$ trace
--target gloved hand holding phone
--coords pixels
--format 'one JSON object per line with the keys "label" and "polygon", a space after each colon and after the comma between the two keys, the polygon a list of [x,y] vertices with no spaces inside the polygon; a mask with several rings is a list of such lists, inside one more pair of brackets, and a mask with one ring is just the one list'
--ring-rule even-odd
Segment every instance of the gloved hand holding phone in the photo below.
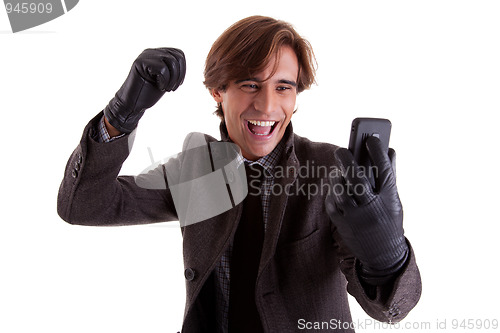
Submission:
{"label": "gloved hand holding phone", "polygon": [[361,278],[370,285],[381,285],[390,280],[403,266],[407,258],[409,249],[404,236],[403,223],[403,211],[396,186],[395,169],[395,152],[391,149],[387,152],[382,146],[381,142],[377,137],[371,136],[366,141],[366,145],[374,173],[375,179],[375,189],[355,161],[350,151],[344,148],[339,148],[335,153],[335,158],[340,170],[336,176],[330,178],[331,191],[326,199],[326,209],[341,238],[359,261],[361,265],[359,272]]}

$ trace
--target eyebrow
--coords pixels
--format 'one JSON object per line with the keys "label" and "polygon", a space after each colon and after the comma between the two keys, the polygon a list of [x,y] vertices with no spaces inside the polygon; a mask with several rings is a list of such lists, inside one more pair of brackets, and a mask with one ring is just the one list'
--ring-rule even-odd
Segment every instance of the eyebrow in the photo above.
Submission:
{"label": "eyebrow", "polygon": [[[294,87],[297,87],[297,83],[294,81],[284,79],[280,79],[279,81],[278,79],[278,83],[284,84],[288,84]],[[235,84],[237,84],[248,81],[261,82],[263,81],[256,79],[258,78],[245,78],[247,79],[243,79],[235,81]]]}

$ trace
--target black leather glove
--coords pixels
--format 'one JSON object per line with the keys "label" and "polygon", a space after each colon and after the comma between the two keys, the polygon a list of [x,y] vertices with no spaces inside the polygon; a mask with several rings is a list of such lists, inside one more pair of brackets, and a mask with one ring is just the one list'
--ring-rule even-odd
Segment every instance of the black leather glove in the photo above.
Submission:
{"label": "black leather glove", "polygon": [[368,137],[366,144],[373,166],[372,170],[375,177],[375,189],[365,176],[365,171],[357,166],[349,150],[341,148],[335,151],[335,158],[341,171],[330,179],[331,190],[326,199],[326,209],[332,222],[337,229],[340,236],[347,246],[358,259],[361,264],[359,271],[360,277],[370,285],[382,285],[391,279],[405,263],[409,251],[404,235],[403,224],[403,209],[398,195],[394,170],[395,152],[391,148],[389,154],[384,152],[379,139],[375,137]]}
{"label": "black leather glove", "polygon": [[166,91],[175,91],[183,82],[186,70],[186,63],[184,53],[180,50],[172,48],[145,49],[134,62],[127,78],[114,97],[104,109],[104,114],[109,123],[118,130],[124,133],[129,133],[135,129],[145,110],[153,106],[163,95]]}

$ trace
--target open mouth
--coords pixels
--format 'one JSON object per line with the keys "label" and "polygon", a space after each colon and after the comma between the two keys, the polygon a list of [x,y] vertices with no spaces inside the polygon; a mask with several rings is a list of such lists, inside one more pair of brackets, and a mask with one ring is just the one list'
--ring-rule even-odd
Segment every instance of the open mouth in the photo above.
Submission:
{"label": "open mouth", "polygon": [[279,122],[277,121],[266,121],[252,120],[248,120],[247,123],[247,127],[252,134],[265,138],[272,136],[273,133]]}

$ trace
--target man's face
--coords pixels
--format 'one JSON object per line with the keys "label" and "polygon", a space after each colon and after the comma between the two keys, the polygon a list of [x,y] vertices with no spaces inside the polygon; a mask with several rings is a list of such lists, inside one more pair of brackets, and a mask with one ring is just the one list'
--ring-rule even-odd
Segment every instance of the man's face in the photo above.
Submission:
{"label": "man's face", "polygon": [[244,157],[250,160],[255,160],[270,153],[281,140],[290,121],[295,107],[297,92],[298,60],[293,50],[287,46],[283,46],[279,57],[276,72],[270,77],[276,62],[273,58],[264,70],[253,77],[243,78],[229,83],[225,91],[214,89],[212,93],[217,103],[221,103],[229,136],[241,149]]}

